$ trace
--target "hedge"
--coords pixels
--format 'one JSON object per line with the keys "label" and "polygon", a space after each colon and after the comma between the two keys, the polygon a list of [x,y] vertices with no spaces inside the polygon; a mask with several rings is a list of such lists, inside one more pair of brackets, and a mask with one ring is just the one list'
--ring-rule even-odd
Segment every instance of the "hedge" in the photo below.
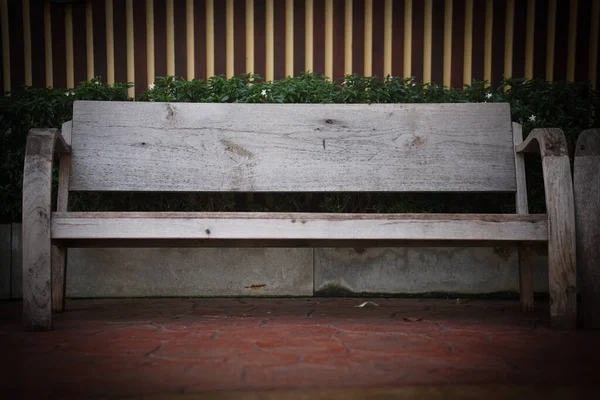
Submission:
{"label": "hedge", "polygon": [[[483,102],[507,102],[511,104],[512,121],[522,123],[525,135],[537,127],[559,127],[565,132],[571,149],[582,130],[599,125],[600,97],[587,82],[546,81],[542,79],[505,79],[496,89],[481,80],[459,89],[445,87],[434,83],[420,83],[411,78],[388,77],[384,78],[346,75],[344,80],[332,81],[323,76],[308,72],[300,75],[266,83],[259,75],[246,74],[230,78],[216,76],[206,80],[182,80],[171,76],[158,78],[135,101],[273,103],[434,103]],[[78,193],[70,195],[71,210],[180,210],[370,212],[514,212],[514,197],[509,194],[359,194],[355,193],[273,194],[175,193],[159,194],[130,193]],[[72,117],[72,102],[78,100],[134,101],[126,94],[131,83],[106,84],[95,78],[70,90],[47,88],[22,87],[3,95],[0,101],[0,220],[19,221],[21,217],[22,174],[25,143],[28,131],[37,127],[58,127]],[[545,212],[540,165],[535,156],[527,159],[531,212]]]}

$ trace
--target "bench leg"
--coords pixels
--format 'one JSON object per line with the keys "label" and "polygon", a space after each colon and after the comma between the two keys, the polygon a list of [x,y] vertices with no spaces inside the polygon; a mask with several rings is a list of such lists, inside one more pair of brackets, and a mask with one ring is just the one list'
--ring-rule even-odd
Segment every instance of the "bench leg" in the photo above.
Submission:
{"label": "bench leg", "polygon": [[51,218],[52,166],[55,142],[58,133],[56,129],[35,129],[30,131],[27,140],[23,179],[23,193],[22,222],[23,230],[22,241],[23,295],[23,322],[25,330],[52,330],[51,292],[52,287],[51,276],[51,241],[50,222]]}
{"label": "bench leg", "polygon": [[576,329],[576,253],[575,249],[576,243],[574,203],[569,160],[568,156],[549,156],[543,158],[542,163],[545,185],[545,189],[548,220],[548,235],[549,287],[551,307],[551,324],[553,328],[562,329]]}
{"label": "bench leg", "polygon": [[527,246],[520,246],[518,249],[520,280],[520,296],[521,312],[531,312],[534,308],[534,304],[533,273],[533,255],[532,248]]}
{"label": "bench leg", "polygon": [[67,248],[54,246],[52,248],[52,311],[61,313],[64,312],[65,304],[65,293],[66,271]]}

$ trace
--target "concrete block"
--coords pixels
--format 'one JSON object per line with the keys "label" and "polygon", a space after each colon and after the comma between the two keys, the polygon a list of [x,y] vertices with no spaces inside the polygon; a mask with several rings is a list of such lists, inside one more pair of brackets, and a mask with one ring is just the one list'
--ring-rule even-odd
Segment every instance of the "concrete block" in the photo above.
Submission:
{"label": "concrete block", "polygon": [[[454,248],[400,247],[398,248],[323,248],[315,249],[315,294],[338,293],[411,294],[438,292],[471,293],[519,292],[519,274],[516,248],[499,247],[495,248],[478,248],[460,247]],[[544,256],[536,253],[534,261],[534,284],[536,292],[548,292],[547,260]]]}
{"label": "concrete block", "polygon": [[22,298],[22,227],[22,223],[12,223],[12,235],[11,252],[12,256],[11,275],[11,298],[18,299]]}
{"label": "concrete block", "polygon": [[69,249],[67,269],[67,297],[134,297],[157,296],[311,296],[313,292],[313,250],[309,248],[160,248],[126,249],[115,248],[111,249]]}
{"label": "concrete block", "polygon": [[11,224],[0,224],[0,299],[4,300],[10,298],[11,282],[10,283],[11,269],[11,260],[12,256],[11,251]]}

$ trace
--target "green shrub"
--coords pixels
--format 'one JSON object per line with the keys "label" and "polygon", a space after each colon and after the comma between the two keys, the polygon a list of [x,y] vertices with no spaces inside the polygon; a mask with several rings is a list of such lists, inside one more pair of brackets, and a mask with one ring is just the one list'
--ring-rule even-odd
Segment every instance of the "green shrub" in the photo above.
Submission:
{"label": "green shrub", "polygon": [[[259,75],[245,74],[227,79],[222,76],[188,81],[171,77],[157,77],[153,85],[135,99],[139,101],[173,102],[260,103],[438,103],[477,102],[507,102],[511,104],[512,120],[523,125],[525,136],[536,127],[558,127],[563,129],[572,148],[579,132],[598,124],[597,118],[600,107],[600,98],[587,82],[547,82],[542,79],[505,79],[497,89],[490,88],[487,82],[476,81],[459,89],[446,87],[433,83],[419,83],[413,78],[388,77],[384,78],[347,75],[336,83],[320,75],[307,72],[300,75],[266,83]],[[88,193],[71,196],[71,208],[82,210],[149,210],[153,209],[168,210],[269,210],[351,212],[470,212],[514,212],[514,201],[510,195],[468,195],[390,194],[371,196],[367,194],[259,194],[249,197],[243,194],[170,194],[150,195],[141,193],[117,194]],[[132,85],[128,83],[104,84],[97,78],[69,90],[24,87],[5,94],[0,99],[0,219],[12,221],[20,220],[23,160],[27,131],[37,127],[59,127],[72,116],[72,104],[74,100],[134,100],[127,97],[127,91]],[[532,212],[543,212],[544,203],[539,164],[533,156],[527,168]]]}

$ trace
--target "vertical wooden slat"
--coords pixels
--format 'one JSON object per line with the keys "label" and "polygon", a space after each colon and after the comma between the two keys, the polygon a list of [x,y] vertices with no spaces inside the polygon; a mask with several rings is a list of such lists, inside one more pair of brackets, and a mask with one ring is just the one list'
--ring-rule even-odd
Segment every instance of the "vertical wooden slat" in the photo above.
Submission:
{"label": "vertical wooden slat", "polygon": [[294,60],[293,64],[294,68],[294,74],[298,76],[305,71],[305,0],[296,0],[294,3],[294,29],[293,33],[294,47]]}
{"label": "vertical wooden slat", "polygon": [[557,5],[555,27],[555,40],[553,66],[553,81],[560,80],[565,80],[567,75],[568,42],[569,22],[569,17],[570,4],[569,0],[558,0]]}
{"label": "vertical wooden slat", "polygon": [[113,8],[113,0],[105,0],[105,14],[106,36],[106,66],[107,70],[106,77],[108,84],[114,84],[115,80],[114,57],[114,26],[113,19],[114,21]]}
{"label": "vertical wooden slat", "polygon": [[226,77],[231,78],[234,74],[234,61],[235,57],[234,44],[234,7],[233,0],[226,0],[226,46]]}
{"label": "vertical wooden slat", "polygon": [[206,0],[206,19],[205,23],[206,29],[206,77],[207,79],[214,76],[214,0]]}
{"label": "vertical wooden slat", "polygon": [[364,10],[365,4],[363,0],[354,0],[353,4],[352,27],[353,32],[352,43],[352,73],[364,75],[364,54],[365,48],[364,43],[365,25]]}
{"label": "vertical wooden slat", "polygon": [[393,4],[392,0],[385,0],[384,9],[384,37],[383,52],[384,56],[383,63],[383,75],[384,77],[392,74],[392,44],[393,10]]}
{"label": "vertical wooden slat", "polygon": [[134,63],[137,67],[135,70],[135,94],[139,95],[147,90],[147,57],[146,59],[147,51],[146,22],[146,2],[137,0],[133,2],[134,26],[135,49],[134,54]]}
{"label": "vertical wooden slat", "polygon": [[246,57],[246,42],[247,40],[246,35],[247,31],[246,22],[246,0],[234,0],[234,71],[234,75],[244,74],[250,72],[246,67],[247,60]]}
{"label": "vertical wooden slat", "polygon": [[205,0],[195,1],[194,14],[194,24],[197,29],[195,29],[195,47],[194,51],[195,57],[194,61],[195,67],[195,77],[198,79],[206,79],[206,67],[207,63],[206,58],[205,24],[206,20],[206,7]]}
{"label": "vertical wooden slat", "polygon": [[588,71],[589,79],[593,88],[596,89],[597,87],[598,51],[600,24],[600,1],[594,1],[591,16],[590,36],[589,53],[589,62]]}
{"label": "vertical wooden slat", "polygon": [[265,7],[265,68],[265,81],[272,81],[274,78],[274,7],[273,0],[266,0]]}
{"label": "vertical wooden slat", "polygon": [[433,12],[432,5],[432,0],[425,0],[424,5],[424,19],[423,42],[423,82],[431,82],[431,65],[432,57],[431,59],[432,47],[432,16]]}
{"label": "vertical wooden slat", "polygon": [[[135,82],[135,64],[134,33],[133,3],[133,0],[126,0],[126,34],[127,66],[127,82]],[[135,97],[135,89],[132,87],[128,89],[128,97]]]}
{"label": "vertical wooden slat", "polygon": [[412,0],[405,0],[404,19],[404,59],[403,74],[405,78],[412,76],[412,13]]}
{"label": "vertical wooden slat", "polygon": [[504,76],[507,78],[511,78],[513,74],[512,70],[513,66],[512,60],[513,56],[514,27],[514,0],[507,0],[506,10],[505,27],[505,40],[504,63]]}
{"label": "vertical wooden slat", "polygon": [[574,81],[583,81],[589,79],[588,67],[589,65],[589,43],[592,37],[591,26],[591,17],[593,9],[593,1],[587,0],[583,0],[579,2],[578,7],[577,19],[576,42],[575,58],[576,60],[575,64]]}
{"label": "vertical wooden slat", "polygon": [[285,23],[286,31],[285,36],[286,40],[285,49],[285,76],[294,76],[294,0],[286,0],[285,15]]}
{"label": "vertical wooden slat", "polygon": [[86,64],[87,80],[91,80],[95,77],[94,66],[94,49],[93,18],[93,11],[92,7],[91,0],[86,0],[85,7],[85,11],[86,15],[85,19],[86,43]]}
{"label": "vertical wooden slat", "polygon": [[155,64],[154,21],[154,4],[153,0],[146,0],[146,56],[147,78],[147,84],[149,85],[153,83],[155,78]]}
{"label": "vertical wooden slat", "polygon": [[[60,4],[54,4],[50,6],[51,18],[52,33],[53,65],[53,77],[54,87],[61,88],[66,88],[66,74],[65,39],[64,9],[64,5]],[[104,4],[102,3],[102,7],[104,8]]]}
{"label": "vertical wooden slat", "polygon": [[286,1],[274,1],[273,8],[273,30],[274,34],[273,37],[273,79],[277,80],[286,77]]}
{"label": "vertical wooden slat", "polygon": [[431,57],[431,82],[438,84],[443,84],[444,66],[444,36],[445,32],[444,28],[445,18],[445,0],[432,0],[432,18]]}
{"label": "vertical wooden slat", "polygon": [[51,21],[50,4],[48,0],[44,1],[44,32],[45,74],[45,83],[46,87],[53,87],[53,77],[52,42],[52,34]]}
{"label": "vertical wooden slat", "polygon": [[70,4],[66,4],[64,10],[65,39],[65,49],[66,71],[66,84],[67,88],[74,88],[74,63],[73,56],[74,58],[73,49],[73,20],[72,7]]}
{"label": "vertical wooden slat", "polygon": [[403,73],[404,59],[404,42],[403,38],[404,28],[404,7],[402,3],[394,2],[395,7],[392,8],[392,18],[393,22],[392,27],[392,36],[395,40],[392,41],[392,69],[391,74],[395,77],[401,77],[405,74]]}
{"label": "vertical wooden slat", "polygon": [[554,71],[555,41],[556,29],[556,15],[557,5],[556,0],[549,0],[548,7],[548,15],[547,19],[548,23],[547,30],[547,36],[546,59],[546,81],[553,81]]}
{"label": "vertical wooden slat", "polygon": [[254,0],[246,0],[245,16],[246,38],[246,73],[254,73],[255,69],[254,62]]}
{"label": "vertical wooden slat", "polygon": [[345,48],[344,39],[345,32],[344,31],[344,25],[345,19],[340,16],[344,16],[344,0],[334,0],[333,5],[333,13],[334,17],[333,22],[333,70],[331,79],[334,80],[344,76],[344,52]]}
{"label": "vertical wooden slat", "polygon": [[575,77],[575,68],[576,42],[577,22],[578,4],[578,0],[570,0],[569,22],[568,45],[567,68],[567,81],[574,81]]}
{"label": "vertical wooden slat", "polygon": [[470,85],[472,82],[472,62],[473,40],[472,36],[473,28],[473,0],[465,0],[465,23],[464,27],[465,31],[464,36],[464,45],[463,68],[463,83]]}
{"label": "vertical wooden slat", "polygon": [[373,0],[372,27],[372,75],[381,77],[385,76],[384,71],[384,58],[385,32],[384,28],[385,24],[385,0]]}
{"label": "vertical wooden slat", "polygon": [[115,82],[127,82],[127,45],[126,6],[126,1],[113,1],[113,26],[114,70],[114,78]]}
{"label": "vertical wooden slat", "polygon": [[373,4],[372,0],[365,0],[364,25],[364,76],[372,76],[373,51]]}
{"label": "vertical wooden slat", "polygon": [[452,33],[451,82],[451,86],[457,88],[463,88],[463,77],[464,41],[464,16],[465,0],[453,0],[453,6],[452,17],[453,21],[452,26]]}
{"label": "vertical wooden slat", "polygon": [[525,60],[525,67],[524,76],[530,80],[533,76],[534,44],[535,20],[535,9],[536,5],[535,0],[528,0],[527,11],[526,33]]}
{"label": "vertical wooden slat", "polygon": [[314,51],[313,38],[314,22],[313,18],[314,12],[314,7],[313,0],[306,0],[305,7],[305,71],[314,71],[313,58]]}
{"label": "vertical wooden slat", "polygon": [[492,80],[492,54],[493,44],[492,40],[493,28],[493,6],[494,8],[493,0],[486,0],[485,23],[484,66],[484,70],[483,79],[488,82],[488,87]]}
{"label": "vertical wooden slat", "polygon": [[535,10],[534,46],[533,76],[537,78],[541,78],[545,77],[545,73],[546,63],[545,65],[546,54],[547,24],[548,4],[548,0],[537,0]]}
{"label": "vertical wooden slat", "polygon": [[194,0],[186,0],[186,79],[191,80],[195,78],[195,67],[194,63],[195,59],[194,24]]}
{"label": "vertical wooden slat", "polygon": [[226,13],[226,2],[221,0],[217,1],[214,1],[214,75],[226,75],[227,62],[226,61],[227,36],[226,34],[227,30],[226,23],[227,18]]}
{"label": "vertical wooden slat", "polygon": [[471,74],[471,78],[474,80],[482,80],[484,73],[485,39],[486,19],[485,21],[486,1],[473,1],[472,35]]}
{"label": "vertical wooden slat", "polygon": [[8,10],[8,0],[1,0],[0,5],[0,11],[2,26],[2,48],[3,68],[3,72],[4,92],[7,92],[11,90],[11,80],[10,57],[9,25]]}
{"label": "vertical wooden slat", "polygon": [[[10,48],[11,76],[11,88],[19,87],[24,84],[24,51],[23,18],[22,1],[8,1],[8,19],[10,26],[10,40],[9,44]],[[64,42],[64,37],[61,37],[61,41]],[[62,7],[60,10],[62,15]],[[64,67],[62,71],[64,75]]]}
{"label": "vertical wooden slat", "polygon": [[326,0],[325,7],[325,37],[324,74],[331,79],[333,79],[333,0]]}
{"label": "vertical wooden slat", "polygon": [[412,8],[412,58],[411,67],[412,75],[414,75],[416,80],[422,81],[424,49],[424,35],[423,37],[424,29],[424,2],[422,1],[413,1]]}
{"label": "vertical wooden slat", "polygon": [[[45,66],[44,41],[44,13],[43,0],[32,0],[30,8],[30,18],[31,36],[32,50],[31,54],[32,72],[32,86],[40,88],[45,86]],[[2,79],[0,74],[0,91],[2,87]],[[81,36],[85,39],[84,35]],[[82,71],[85,72],[84,68]]]}
{"label": "vertical wooden slat", "polygon": [[167,75],[171,76],[175,75],[175,42],[174,23],[174,13],[173,0],[166,0],[165,19],[166,17],[166,71]]}
{"label": "vertical wooden slat", "polygon": [[505,27],[506,0],[494,0],[494,6],[493,17],[495,21],[493,25],[492,41],[493,45],[492,58],[493,59],[492,66],[492,85],[497,86],[502,82],[503,75],[504,61],[505,33],[504,31]]}
{"label": "vertical wooden slat", "polygon": [[352,22],[353,16],[353,0],[345,0],[344,15],[345,15],[344,26],[345,30],[344,35],[344,74],[352,74],[352,62],[353,30],[353,26]]}
{"label": "vertical wooden slat", "polygon": [[453,4],[453,0],[445,0],[444,17],[444,54],[443,58],[444,62],[443,69],[443,85],[449,87],[451,86],[451,76],[452,54],[452,24]]}
{"label": "vertical wooden slat", "polygon": [[92,11],[94,20],[94,24],[92,25],[93,35],[94,63],[94,74],[102,79],[103,82],[106,82],[106,29],[104,20],[105,18],[105,4],[101,1],[91,1]]}
{"label": "vertical wooden slat", "polygon": [[266,38],[265,40],[266,32],[265,28],[266,12],[266,0],[254,0],[254,35],[255,39],[254,46],[254,72],[260,75],[263,79],[265,78],[266,56]]}
{"label": "vertical wooden slat", "polygon": [[24,56],[24,82],[26,86],[32,86],[32,62],[31,45],[30,4],[29,0],[23,0],[22,19],[23,17],[23,40],[24,50],[23,48]]}

